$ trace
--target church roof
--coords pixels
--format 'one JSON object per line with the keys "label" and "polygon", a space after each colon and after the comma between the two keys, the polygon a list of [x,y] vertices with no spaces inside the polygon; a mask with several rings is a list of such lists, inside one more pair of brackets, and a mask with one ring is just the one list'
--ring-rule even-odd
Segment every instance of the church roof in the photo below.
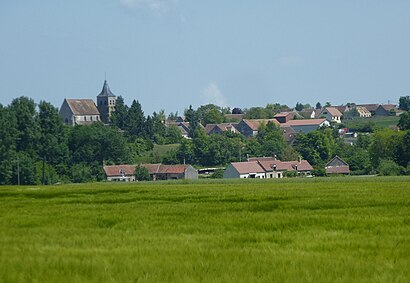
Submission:
{"label": "church roof", "polygon": [[112,93],[106,80],[105,79],[104,84],[102,90],[98,96],[101,96],[114,97],[116,96]]}
{"label": "church roof", "polygon": [[68,106],[71,110],[74,115],[98,115],[100,114],[93,100],[91,99],[65,99],[66,102]]}

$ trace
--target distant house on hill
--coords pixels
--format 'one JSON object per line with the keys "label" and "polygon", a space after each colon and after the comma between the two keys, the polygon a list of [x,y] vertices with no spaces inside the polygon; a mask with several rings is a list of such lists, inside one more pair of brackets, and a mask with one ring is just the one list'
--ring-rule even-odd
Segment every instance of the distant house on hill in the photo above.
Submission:
{"label": "distant house on hill", "polygon": [[300,111],[298,111],[298,114],[302,117],[306,119],[314,119],[316,116],[316,111],[318,111],[312,108],[307,108],[309,109],[303,109]]}
{"label": "distant house on hill", "polygon": [[60,108],[59,114],[65,124],[70,125],[82,125],[89,124],[100,121],[100,114],[93,100],[91,99],[64,99],[62,106]]}
{"label": "distant house on hill", "polygon": [[286,127],[291,127],[295,132],[296,133],[307,133],[318,129],[321,127],[326,126],[330,126],[330,124],[326,119],[322,118],[323,119],[315,119],[295,120],[291,120],[286,123],[282,124],[281,123],[281,128]]}
{"label": "distant house on hill", "polygon": [[279,121],[278,123],[276,119],[244,119],[239,122],[235,128],[243,135],[246,137],[253,137],[257,135],[259,127],[263,124],[265,124],[265,125],[269,122],[271,122],[277,125],[279,125]]}
{"label": "distant house on hill", "polygon": [[226,132],[237,133],[239,133],[235,126],[238,124],[226,123],[222,123],[220,124],[207,124],[205,127],[205,131],[208,135],[215,134],[222,134]]}
{"label": "distant house on hill", "polygon": [[281,112],[277,114],[273,117],[280,123],[285,123],[294,118],[295,114],[294,112]]}
{"label": "distant house on hill", "polygon": [[[185,164],[183,165],[174,165],[152,164],[142,164],[139,166],[147,168],[148,171],[152,180],[165,180],[188,179],[198,179],[198,171],[190,165]],[[107,177],[107,181],[122,181],[129,182],[136,181],[135,174],[135,170],[137,165],[111,165],[109,166],[104,166],[104,171]]]}
{"label": "distant house on hill", "polygon": [[246,162],[237,162],[229,164],[227,168],[225,170],[223,174],[223,178],[244,178],[242,179],[251,178],[258,178],[262,179],[265,178],[265,170],[261,167],[257,161],[250,161]]}
{"label": "distant house on hill", "polygon": [[325,169],[326,173],[329,174],[350,174],[349,164],[347,163],[338,156],[336,155],[333,159],[326,164]]}
{"label": "distant house on hill", "polygon": [[379,106],[381,104],[357,104],[356,107],[361,106],[359,107],[364,107],[366,109],[370,112],[372,116],[374,115],[376,110]]}
{"label": "distant house on hill", "polygon": [[374,116],[395,116],[396,114],[397,109],[396,105],[390,104],[383,104],[378,106],[374,113]]}
{"label": "distant house on hill", "polygon": [[330,122],[341,123],[341,120],[342,114],[337,108],[333,107],[324,107],[319,114],[319,117],[323,117],[327,119]]}

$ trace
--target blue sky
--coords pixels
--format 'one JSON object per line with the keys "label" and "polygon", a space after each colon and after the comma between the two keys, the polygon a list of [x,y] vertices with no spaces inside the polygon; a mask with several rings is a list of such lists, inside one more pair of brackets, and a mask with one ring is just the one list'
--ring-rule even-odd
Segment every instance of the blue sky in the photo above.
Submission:
{"label": "blue sky", "polygon": [[1,86],[0,103],[7,106],[12,99],[23,95],[31,97],[37,102],[45,99],[59,108],[64,98],[94,98],[101,91],[105,75],[113,92],[124,97],[128,105],[135,99],[140,101],[146,114],[163,109],[167,112],[181,112],[191,104],[196,107],[210,102],[223,106],[247,108],[276,102],[293,106],[298,102],[314,104],[319,100],[322,104],[328,101],[335,105],[349,102],[366,103],[378,103],[397,102],[399,97],[410,93],[410,1],[346,0],[221,1],[173,0],[19,0],[1,0],[0,5],[0,82]]}

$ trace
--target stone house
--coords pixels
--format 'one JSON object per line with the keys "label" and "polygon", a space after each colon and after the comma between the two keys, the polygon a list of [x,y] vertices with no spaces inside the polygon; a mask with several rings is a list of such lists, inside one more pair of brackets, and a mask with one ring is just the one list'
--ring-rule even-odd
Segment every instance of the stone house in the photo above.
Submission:
{"label": "stone house", "polygon": [[93,100],[91,99],[64,99],[62,106],[60,108],[59,114],[65,124],[70,125],[82,125],[89,124],[100,121],[100,114]]}

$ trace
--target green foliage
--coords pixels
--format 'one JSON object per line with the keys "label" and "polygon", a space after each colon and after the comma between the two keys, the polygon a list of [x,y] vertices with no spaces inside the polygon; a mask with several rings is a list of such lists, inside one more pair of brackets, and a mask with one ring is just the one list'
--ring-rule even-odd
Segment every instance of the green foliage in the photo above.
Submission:
{"label": "green foliage", "polygon": [[216,170],[215,171],[215,172],[211,174],[209,178],[214,179],[222,179],[223,177],[224,170],[218,169]]}
{"label": "green foliage", "polygon": [[148,169],[139,165],[137,165],[135,169],[135,176],[138,181],[147,181],[151,180],[150,175]]}
{"label": "green foliage", "polygon": [[393,176],[404,175],[406,172],[405,168],[399,165],[392,160],[388,159],[382,159],[377,169],[380,175],[385,176]]}
{"label": "green foliage", "polygon": [[399,109],[406,111],[409,111],[410,109],[410,96],[402,96],[401,98],[400,96],[399,103]]}
{"label": "green foliage", "polygon": [[402,158],[403,150],[403,146],[405,143],[404,137],[406,133],[404,132],[399,132],[389,129],[384,129],[373,134],[371,143],[369,147],[369,152],[373,167],[376,168],[380,165],[380,160],[385,159],[390,159],[403,166],[408,164]]}
{"label": "green foliage", "polygon": [[260,151],[260,155],[265,156],[271,156],[276,155],[281,159],[286,147],[286,143],[283,136],[282,131],[280,128],[271,122],[266,125],[261,125],[258,130],[257,139],[261,146]]}
{"label": "green foliage", "polygon": [[409,111],[402,113],[400,116],[400,118],[397,126],[402,130],[410,130],[410,111]]}
{"label": "green foliage", "polygon": [[347,177],[343,178],[324,178],[246,181],[206,180],[202,182],[144,183],[133,184],[97,183],[24,188],[4,187],[0,190],[0,221],[2,245],[1,251],[0,279],[5,282],[135,282],[329,282],[408,282],[410,278],[409,262],[410,246],[408,239],[410,232],[409,177],[389,177],[359,178]]}
{"label": "green foliage", "polygon": [[125,105],[124,100],[122,96],[118,96],[116,100],[115,109],[116,110],[112,113],[111,120],[112,124],[116,126],[120,129],[125,130],[126,128],[127,123],[128,111],[129,110],[127,105]]}

